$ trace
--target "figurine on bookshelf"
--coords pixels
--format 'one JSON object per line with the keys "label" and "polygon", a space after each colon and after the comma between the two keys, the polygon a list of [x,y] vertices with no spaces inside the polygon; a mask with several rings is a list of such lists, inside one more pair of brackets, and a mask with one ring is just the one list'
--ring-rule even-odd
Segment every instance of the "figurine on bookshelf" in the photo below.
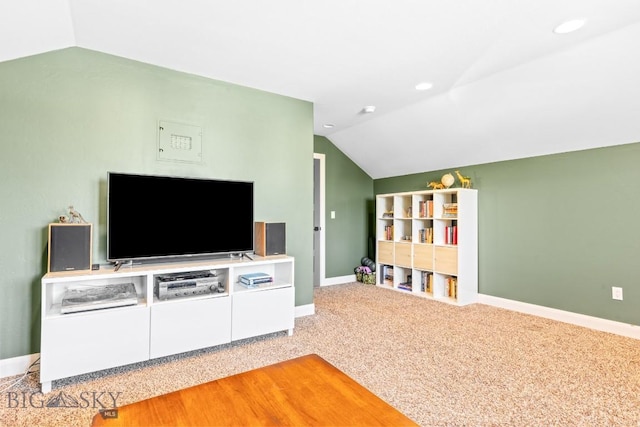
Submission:
{"label": "figurine on bookshelf", "polygon": [[444,184],[443,184],[440,182],[433,181],[428,183],[427,187],[432,187],[434,190],[439,189],[444,189]]}
{"label": "figurine on bookshelf", "polygon": [[455,179],[452,174],[448,173],[447,173],[442,176],[441,181],[445,188],[449,188],[450,187],[455,183]]}
{"label": "figurine on bookshelf", "polygon": [[87,223],[83,217],[79,212],[75,210],[73,206],[69,206],[69,221],[67,222],[81,224],[85,224]]}
{"label": "figurine on bookshelf", "polygon": [[457,169],[455,172],[458,177],[459,180],[462,188],[471,188],[471,182],[470,177],[463,176]]}

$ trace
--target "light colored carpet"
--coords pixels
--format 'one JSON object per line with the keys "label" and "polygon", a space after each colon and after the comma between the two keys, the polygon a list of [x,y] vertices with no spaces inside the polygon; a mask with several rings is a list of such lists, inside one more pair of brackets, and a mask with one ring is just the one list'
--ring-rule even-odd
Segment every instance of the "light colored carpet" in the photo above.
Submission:
{"label": "light colored carpet", "polygon": [[[306,354],[317,353],[422,426],[611,426],[640,427],[640,341],[480,304],[458,307],[360,283],[319,288],[315,292],[316,315],[297,319],[293,337],[280,333],[204,350],[54,382],[54,390],[39,400],[46,400],[62,391],[85,406],[102,392],[101,402],[110,402],[106,393],[118,394],[118,406]],[[3,393],[0,409],[0,424],[4,426],[87,426],[97,411],[95,407],[65,408],[33,408],[28,401],[22,406],[22,397],[38,391],[37,374],[8,391],[19,397],[19,406],[13,401],[10,408],[7,392]]]}

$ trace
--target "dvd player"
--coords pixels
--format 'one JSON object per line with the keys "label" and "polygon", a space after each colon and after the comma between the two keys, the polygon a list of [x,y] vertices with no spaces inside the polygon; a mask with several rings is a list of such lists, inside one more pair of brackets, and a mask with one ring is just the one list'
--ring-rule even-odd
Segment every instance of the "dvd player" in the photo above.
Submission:
{"label": "dvd player", "polygon": [[155,276],[154,292],[157,298],[163,300],[174,298],[225,292],[225,286],[223,281],[215,274],[210,271],[201,271],[203,272],[185,273],[179,273],[160,275]]}

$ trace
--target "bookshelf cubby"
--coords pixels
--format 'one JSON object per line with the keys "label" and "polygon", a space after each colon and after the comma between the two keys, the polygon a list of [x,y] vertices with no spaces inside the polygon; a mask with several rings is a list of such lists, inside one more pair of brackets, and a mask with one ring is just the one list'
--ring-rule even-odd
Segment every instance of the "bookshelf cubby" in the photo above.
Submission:
{"label": "bookshelf cubby", "polygon": [[466,305],[477,301],[478,285],[477,189],[452,188],[443,190],[429,190],[383,194],[376,195],[376,269],[378,273],[378,286],[457,305]]}

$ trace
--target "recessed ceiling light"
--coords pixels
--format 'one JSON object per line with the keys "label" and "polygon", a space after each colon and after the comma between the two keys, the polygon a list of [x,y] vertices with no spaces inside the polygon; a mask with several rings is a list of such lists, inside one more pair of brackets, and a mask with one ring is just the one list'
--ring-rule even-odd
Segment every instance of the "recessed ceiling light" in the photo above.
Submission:
{"label": "recessed ceiling light", "polygon": [[366,106],[363,108],[363,112],[366,113],[371,113],[375,112],[376,108],[375,106]]}
{"label": "recessed ceiling light", "polygon": [[415,87],[416,90],[422,91],[431,89],[433,86],[433,84],[429,82],[422,82],[418,84]]}
{"label": "recessed ceiling light", "polygon": [[323,127],[329,129],[334,127],[334,124],[328,123],[327,123],[323,125]]}
{"label": "recessed ceiling light", "polygon": [[581,28],[585,24],[586,20],[582,19],[574,19],[576,20],[571,20],[564,22],[556,27],[553,31],[557,34],[566,34],[577,30]]}

